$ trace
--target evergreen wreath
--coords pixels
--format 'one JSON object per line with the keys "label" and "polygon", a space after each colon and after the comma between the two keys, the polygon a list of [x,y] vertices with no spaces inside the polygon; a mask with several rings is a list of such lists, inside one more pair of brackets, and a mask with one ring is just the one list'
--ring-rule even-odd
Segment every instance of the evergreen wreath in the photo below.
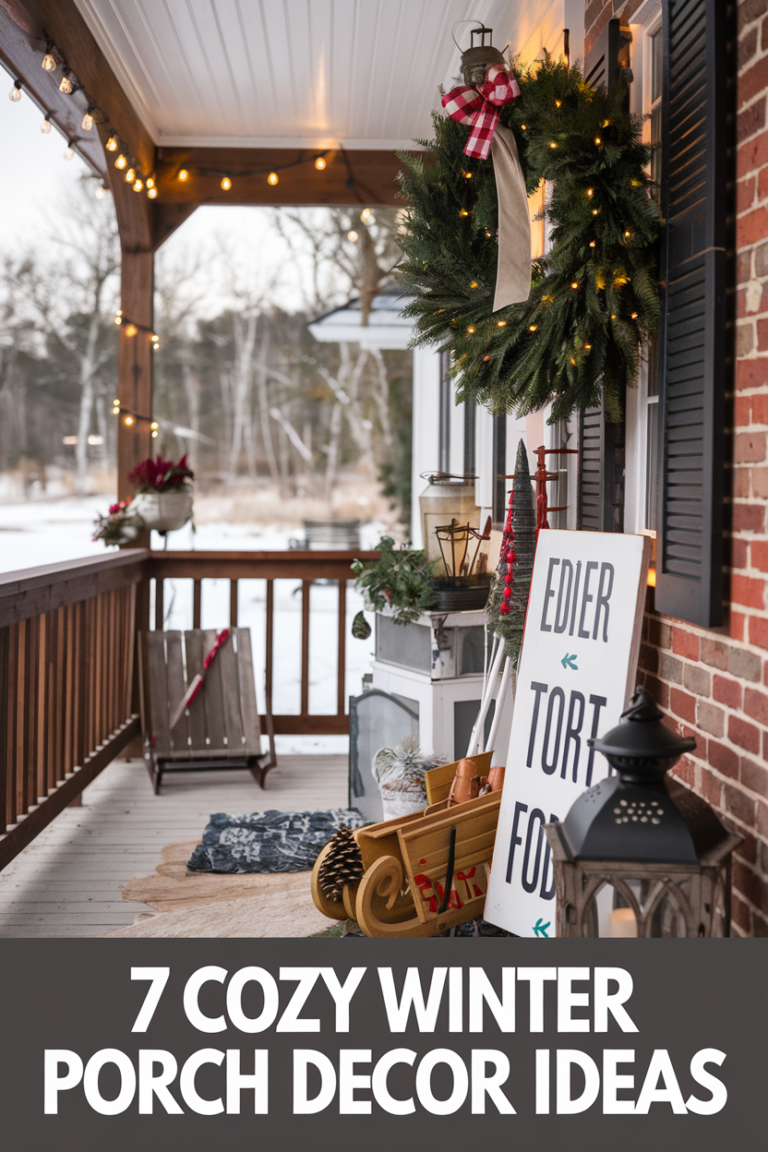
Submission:
{"label": "evergreen wreath", "polygon": [[552,402],[551,423],[599,403],[602,388],[609,418],[619,419],[624,387],[636,385],[642,345],[658,325],[659,307],[655,246],[660,222],[646,169],[652,149],[641,142],[641,118],[628,114],[623,82],[613,94],[586,85],[578,69],[548,57],[529,68],[513,67],[521,89],[521,98],[501,109],[501,123],[514,132],[529,196],[544,180],[553,182],[545,212],[553,245],[546,256],[533,262],[530,300],[493,312],[497,264],[498,205],[492,159],[471,159],[463,153],[469,128],[434,112],[435,141],[418,141],[433,150],[427,156],[402,153],[401,191],[411,205],[399,240],[404,256],[397,272],[406,294],[414,296],[404,313],[416,318],[416,345],[435,344],[452,353],[458,400],[474,400],[495,413],[526,414]]}

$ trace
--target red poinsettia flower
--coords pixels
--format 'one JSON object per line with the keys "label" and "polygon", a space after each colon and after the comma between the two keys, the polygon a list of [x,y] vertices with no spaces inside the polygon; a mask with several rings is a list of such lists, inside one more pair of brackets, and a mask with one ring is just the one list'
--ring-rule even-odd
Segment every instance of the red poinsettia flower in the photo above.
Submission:
{"label": "red poinsettia flower", "polygon": [[187,455],[185,454],[177,463],[163,459],[160,455],[155,459],[149,458],[136,465],[131,471],[128,476],[129,481],[135,484],[138,492],[163,492],[176,490],[189,487],[187,482],[194,478],[194,473],[187,467]]}

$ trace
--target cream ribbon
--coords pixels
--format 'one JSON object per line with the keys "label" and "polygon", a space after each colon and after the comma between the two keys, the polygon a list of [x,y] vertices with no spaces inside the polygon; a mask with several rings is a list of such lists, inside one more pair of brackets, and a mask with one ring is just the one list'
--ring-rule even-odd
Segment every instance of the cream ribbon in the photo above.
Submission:
{"label": "cream ribbon", "polygon": [[525,183],[513,132],[500,124],[496,129],[492,143],[492,155],[497,189],[499,226],[497,279],[493,309],[494,312],[509,305],[526,301],[529,297],[531,281],[531,251],[530,220]]}

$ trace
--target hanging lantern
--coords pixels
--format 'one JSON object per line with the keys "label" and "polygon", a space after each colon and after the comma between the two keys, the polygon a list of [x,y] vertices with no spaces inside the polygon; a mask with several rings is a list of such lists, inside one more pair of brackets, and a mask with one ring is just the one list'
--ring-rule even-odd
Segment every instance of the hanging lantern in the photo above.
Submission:
{"label": "hanging lantern", "polygon": [[657,937],[722,937],[730,934],[730,856],[743,838],[727,831],[709,806],[682,785],[663,778],[683,754],[696,748],[694,737],[678,737],[662,723],[663,716],[645,688],[638,687],[620,723],[603,737],[586,742],[604,755],[617,774],[601,781],[578,797],[563,821],[545,826],[553,860],[557,902],[557,936],[562,937],[624,936]]}
{"label": "hanging lantern", "polygon": [[[492,45],[492,30],[482,25],[471,30],[471,47],[462,52],[461,63],[461,68],[465,84],[472,86],[478,86],[484,83],[488,69],[494,65],[506,68],[506,62],[501,52]],[[475,44],[475,37],[480,37],[480,44]]]}

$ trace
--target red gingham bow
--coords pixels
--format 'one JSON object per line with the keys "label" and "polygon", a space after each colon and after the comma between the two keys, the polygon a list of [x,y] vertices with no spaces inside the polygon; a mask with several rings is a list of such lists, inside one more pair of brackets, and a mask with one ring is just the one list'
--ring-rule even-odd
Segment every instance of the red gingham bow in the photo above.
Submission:
{"label": "red gingham bow", "polygon": [[458,86],[442,97],[442,105],[449,116],[459,122],[472,125],[472,130],[464,150],[466,155],[485,160],[490,153],[493,136],[499,121],[499,108],[520,97],[520,89],[516,79],[497,66],[490,69],[484,82],[479,88]]}

